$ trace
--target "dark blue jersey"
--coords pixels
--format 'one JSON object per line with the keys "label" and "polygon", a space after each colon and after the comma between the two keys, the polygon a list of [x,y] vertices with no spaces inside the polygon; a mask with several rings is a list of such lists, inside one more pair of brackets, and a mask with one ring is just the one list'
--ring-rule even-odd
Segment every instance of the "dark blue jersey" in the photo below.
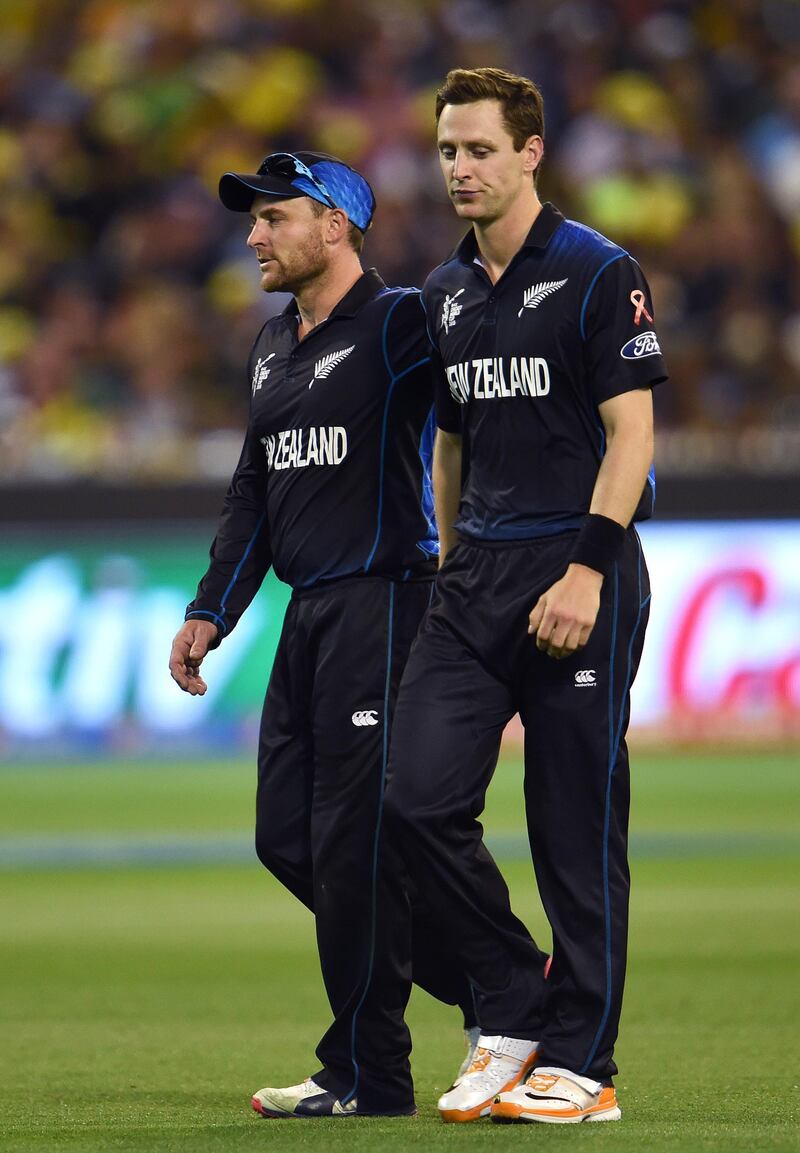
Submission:
{"label": "dark blue jersey", "polygon": [[271,563],[280,579],[300,589],[341,577],[372,574],[404,579],[433,574],[438,546],[430,487],[432,412],[431,351],[416,289],[388,288],[373,269],[365,273],[324,321],[298,342],[298,313],[294,302],[279,316],[268,321],[257,338],[249,362],[251,398],[249,422],[241,457],[227,494],[208,569],[186,614],[214,620],[223,635],[231,630],[257,590]]}
{"label": "dark blue jersey", "polygon": [[[494,286],[478,259],[474,233],[470,231],[452,256],[430,274],[422,293],[429,331],[435,346],[437,423],[442,429],[463,434],[464,484],[456,528],[467,536],[492,540],[525,539],[578,528],[588,511],[605,445],[604,431],[597,407],[604,401],[629,390],[651,387],[667,378],[655,330],[649,289],[640,268],[624,250],[590,228],[564,218],[551,204],[544,205],[519,252]],[[652,473],[634,519],[651,516],[655,481]]]}

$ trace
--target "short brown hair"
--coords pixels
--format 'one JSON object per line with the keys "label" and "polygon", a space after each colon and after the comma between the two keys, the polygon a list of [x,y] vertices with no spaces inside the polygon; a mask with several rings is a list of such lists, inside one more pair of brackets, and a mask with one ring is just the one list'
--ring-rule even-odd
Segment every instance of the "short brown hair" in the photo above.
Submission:
{"label": "short brown hair", "polygon": [[[364,243],[365,233],[348,219],[348,226],[347,239],[350,246],[358,255],[361,255]],[[320,218],[324,212],[328,210],[328,206],[309,197],[309,201],[314,216]]]}
{"label": "short brown hair", "polygon": [[[449,72],[442,87],[436,93],[435,117],[437,125],[443,108],[448,104],[459,105],[485,100],[497,100],[501,105],[504,124],[510,134],[515,150],[520,152],[529,136],[537,135],[544,138],[544,104],[542,94],[537,85],[529,79],[497,68],[486,67],[473,69],[454,69]],[[539,171],[538,167],[534,175],[534,181],[538,179]]]}
{"label": "short brown hair", "polygon": [[354,224],[349,222],[348,240],[353,250],[360,256],[364,245],[365,233]]}

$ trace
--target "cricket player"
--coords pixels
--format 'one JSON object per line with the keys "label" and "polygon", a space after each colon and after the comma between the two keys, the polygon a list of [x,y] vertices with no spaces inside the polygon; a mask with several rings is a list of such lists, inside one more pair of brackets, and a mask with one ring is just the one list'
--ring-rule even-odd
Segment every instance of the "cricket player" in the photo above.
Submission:
{"label": "cricket player", "polygon": [[[430,486],[431,412],[430,352],[418,290],[386,287],[374,269],[364,272],[359,254],[376,205],[371,188],[361,175],[329,155],[307,153],[268,155],[255,175],[225,173],[219,193],[227,209],[250,215],[249,246],[259,264],[262,290],[292,292],[293,300],[281,315],[267,321],[257,338],[248,363],[251,405],[243,451],[228,491],[206,573],[173,645],[169,669],[180,687],[193,695],[206,692],[200,663],[232,630],[271,568],[293,588],[264,704],[258,758],[256,848],[262,863],[314,912],[321,968],[335,1019],[316,1051],[323,1068],[300,1084],[256,1092],[252,1106],[264,1116],[408,1115],[416,1111],[408,1059],[410,1041],[403,1017],[409,987],[407,922],[390,911],[409,904],[399,866],[391,862],[381,825],[389,731],[397,688],[412,640],[432,594],[438,546]],[[462,1005],[473,1046],[478,1034],[470,985],[414,898],[413,978],[436,996]],[[257,996],[262,1018],[269,1021],[271,992]],[[536,949],[518,922],[521,948]]]}
{"label": "cricket player", "polygon": [[[542,97],[534,83],[494,68],[451,71],[437,96],[438,152],[449,198],[469,230],[455,252],[428,277],[422,296],[438,367],[434,485],[443,552],[436,592],[405,670],[395,715],[386,806],[412,875],[425,884],[443,937],[453,944],[476,989],[481,1035],[473,1065],[438,1102],[443,1120],[559,1123],[618,1119],[613,1056],[625,976],[629,875],[627,859],[629,690],[639,663],[649,606],[648,574],[633,521],[649,516],[654,505],[652,387],[666,379],[647,282],[633,256],[598,233],[565,217],[537,194],[544,130]],[[554,933],[549,981],[513,947],[507,889],[481,838],[480,817],[505,724],[518,711],[525,729],[525,802],[532,858],[540,895]]]}

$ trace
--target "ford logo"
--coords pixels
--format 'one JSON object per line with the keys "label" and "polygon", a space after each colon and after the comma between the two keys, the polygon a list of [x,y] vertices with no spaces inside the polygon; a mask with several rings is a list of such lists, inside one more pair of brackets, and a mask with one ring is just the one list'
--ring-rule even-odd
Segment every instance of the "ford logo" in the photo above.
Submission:
{"label": "ford logo", "polygon": [[636,360],[655,355],[660,355],[661,351],[656,334],[653,330],[636,335],[621,348],[620,354],[624,359]]}

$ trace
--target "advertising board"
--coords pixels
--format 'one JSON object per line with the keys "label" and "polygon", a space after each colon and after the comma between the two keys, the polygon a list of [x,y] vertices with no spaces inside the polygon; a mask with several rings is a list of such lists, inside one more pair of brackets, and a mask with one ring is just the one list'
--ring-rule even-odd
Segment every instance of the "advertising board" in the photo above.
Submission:
{"label": "advertising board", "polygon": [[[177,690],[166,669],[170,643],[205,565],[209,534],[205,529],[168,531],[153,525],[114,536],[98,532],[20,535],[5,543],[0,565],[0,756],[25,751],[70,752],[79,747],[122,751],[169,745],[206,748],[251,746],[289,591],[271,575],[237,627],[203,667],[210,688],[205,698],[191,698]],[[789,740],[800,737],[800,521],[646,523],[641,532],[652,582],[651,615],[643,659],[633,691],[632,731],[660,738]]]}

